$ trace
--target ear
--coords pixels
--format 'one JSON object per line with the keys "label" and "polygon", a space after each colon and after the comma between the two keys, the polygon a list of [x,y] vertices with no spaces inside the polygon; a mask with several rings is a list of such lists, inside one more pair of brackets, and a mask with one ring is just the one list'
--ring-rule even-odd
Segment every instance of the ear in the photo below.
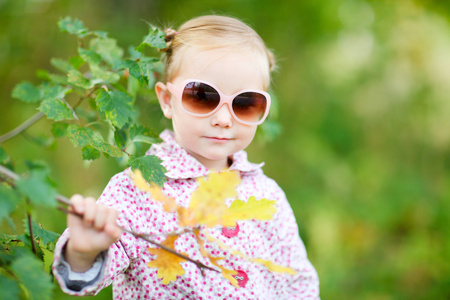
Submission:
{"label": "ear", "polygon": [[157,82],[155,86],[155,90],[163,113],[166,118],[171,119],[173,114],[172,111],[172,105],[171,101],[172,95],[165,84],[161,82]]}

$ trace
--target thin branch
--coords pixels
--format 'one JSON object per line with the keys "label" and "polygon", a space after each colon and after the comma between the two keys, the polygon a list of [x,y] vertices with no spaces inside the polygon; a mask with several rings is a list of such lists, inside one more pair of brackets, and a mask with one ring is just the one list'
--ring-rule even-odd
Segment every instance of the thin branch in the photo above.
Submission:
{"label": "thin branch", "polygon": [[[160,244],[151,240],[145,235],[127,229],[117,224],[115,225],[124,232],[128,233],[138,238],[142,239],[167,251],[173,254],[193,263],[202,271],[203,268],[208,269],[212,271],[219,272],[219,271],[204,264],[198,261],[196,261],[170,248]],[[19,179],[19,175],[4,167],[0,165],[0,176],[9,178],[11,180],[15,181]],[[66,197],[58,194],[56,196],[56,200],[61,203],[71,207],[72,205],[71,201]],[[84,217],[83,216],[72,211],[66,209],[66,208],[59,207],[57,208],[65,213],[72,214],[76,215],[80,217]]]}
{"label": "thin branch", "polygon": [[[145,235],[137,233],[131,230],[129,230],[117,224],[115,225],[124,232],[131,234],[136,237],[144,240],[150,243],[163,249],[168,252],[180,257],[193,263],[197,265],[198,268],[206,268],[210,270],[218,272],[218,271],[199,262],[191,259],[191,258],[180,253],[171,248],[158,243],[151,240]],[[63,212],[67,214],[70,214],[83,218],[83,215],[77,213],[73,211],[67,210],[67,209],[60,206],[59,205],[58,209]]]}
{"label": "thin branch", "polygon": [[[32,125],[43,117],[45,115],[41,112],[38,112],[30,118],[20,125],[14,129],[1,136],[0,137],[0,144],[16,136],[21,133]],[[74,116],[78,121],[78,118],[75,112],[75,108],[77,108],[82,102],[84,100],[90,97],[95,91],[95,89],[91,89],[85,96],[86,97],[81,97],[77,103],[72,107],[72,110],[74,114]]]}
{"label": "thin branch", "polygon": [[0,144],[14,137],[22,132],[32,125],[44,116],[43,112],[38,112],[33,116],[17,127],[9,132],[1,136],[0,137]]}
{"label": "thin branch", "polygon": [[35,244],[33,231],[32,226],[31,216],[29,212],[27,212],[27,217],[28,225],[30,236],[31,243],[32,249],[33,252],[35,256],[37,255],[36,246]]}

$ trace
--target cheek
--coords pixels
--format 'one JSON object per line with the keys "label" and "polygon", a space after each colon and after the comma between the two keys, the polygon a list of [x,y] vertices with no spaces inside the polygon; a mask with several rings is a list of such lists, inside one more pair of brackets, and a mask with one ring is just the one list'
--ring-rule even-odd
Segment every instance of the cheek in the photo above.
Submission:
{"label": "cheek", "polygon": [[252,141],[256,133],[257,127],[258,126],[254,126],[250,127],[245,127],[238,130],[240,139],[242,141],[243,147],[244,148],[246,148]]}

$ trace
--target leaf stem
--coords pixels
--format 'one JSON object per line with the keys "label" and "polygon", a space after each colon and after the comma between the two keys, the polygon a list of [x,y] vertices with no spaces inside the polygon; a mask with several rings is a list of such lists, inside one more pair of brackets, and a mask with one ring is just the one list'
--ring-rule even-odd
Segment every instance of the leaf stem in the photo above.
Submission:
{"label": "leaf stem", "polygon": [[45,115],[41,112],[38,112],[33,116],[17,127],[9,132],[1,136],[0,137],[0,144],[12,138],[21,133],[40,119]]}

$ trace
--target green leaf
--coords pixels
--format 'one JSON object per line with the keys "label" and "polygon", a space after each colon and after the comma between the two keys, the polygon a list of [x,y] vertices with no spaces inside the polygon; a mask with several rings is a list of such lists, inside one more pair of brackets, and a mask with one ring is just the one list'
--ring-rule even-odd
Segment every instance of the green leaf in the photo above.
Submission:
{"label": "green leaf", "polygon": [[94,51],[79,47],[78,50],[79,55],[80,53],[81,58],[89,64],[92,65],[97,65],[101,63],[101,59],[102,59],[100,55]]}
{"label": "green leaf", "polygon": [[24,81],[19,84],[15,86],[12,92],[12,97],[20,100],[26,103],[35,103],[40,101],[41,99],[41,94],[39,89],[29,82],[28,81]]}
{"label": "green leaf", "polygon": [[119,74],[107,71],[101,67],[97,65],[91,65],[90,68],[92,72],[92,77],[93,77],[91,81],[95,84],[99,84],[103,83],[110,84],[116,83],[120,80],[120,76]]}
{"label": "green leaf", "polygon": [[82,147],[82,156],[83,160],[92,160],[99,159],[100,157],[100,152],[96,149],[93,147],[89,145]]}
{"label": "green leaf", "polygon": [[114,140],[115,142],[118,147],[122,148],[126,146],[127,136],[126,132],[125,130],[116,128],[116,129],[114,132]]}
{"label": "green leaf", "polygon": [[[51,243],[55,244],[58,238],[59,238],[60,234],[50,231],[43,229],[42,226],[32,219],[31,225],[32,223],[33,237],[36,238],[40,238],[42,241],[43,245],[47,246],[47,245]],[[25,233],[29,235],[30,235],[29,229],[28,225],[23,227],[25,227]]]}
{"label": "green leaf", "polygon": [[95,85],[82,75],[81,72],[80,72],[76,70],[70,70],[69,69],[67,78],[69,83],[73,84],[84,89],[89,89],[93,87]]}
{"label": "green leaf", "polygon": [[160,165],[162,161],[157,157],[152,155],[145,155],[137,158],[133,157],[130,158],[129,163],[133,171],[139,168],[144,178],[148,182],[154,182],[161,186],[166,182],[166,178],[165,174],[167,171],[164,166]]}
{"label": "green leaf", "polygon": [[32,170],[27,177],[22,177],[16,182],[16,186],[20,193],[27,197],[33,204],[51,207],[56,207],[57,203],[56,198],[56,189],[52,186],[47,177],[47,171],[39,170]]}
{"label": "green leaf", "polygon": [[5,218],[15,210],[20,200],[20,198],[16,191],[15,191],[11,188],[4,185],[0,185],[0,223],[2,222],[4,218]]}
{"label": "green leaf", "polygon": [[85,62],[85,61],[82,57],[78,56],[73,56],[75,57],[70,57],[69,60],[70,64],[72,65],[74,69],[79,69]]}
{"label": "green leaf", "polygon": [[42,99],[61,99],[65,97],[65,95],[71,91],[71,89],[60,85],[57,85],[49,83],[43,83],[40,88],[41,98]]}
{"label": "green leaf", "polygon": [[135,112],[132,106],[133,98],[126,93],[114,91],[103,91],[97,96],[96,101],[100,111],[104,112],[107,119],[110,120],[112,125],[121,128],[128,123],[130,119],[134,117]]}
{"label": "green leaf", "polygon": [[105,39],[109,38],[108,37],[108,33],[104,31],[92,31],[91,33],[95,35],[100,38]]}
{"label": "green leaf", "polygon": [[167,45],[165,41],[165,35],[166,35],[164,31],[161,31],[157,28],[150,28],[149,34],[146,36],[144,38],[140,45],[134,50],[141,52],[143,52],[146,46],[147,46],[159,49],[163,49],[167,48]]}
{"label": "green leaf", "polygon": [[92,140],[94,136],[94,131],[89,128],[78,126],[80,125],[74,124],[70,124],[67,130],[67,134],[74,146],[79,147],[84,147],[87,145],[92,143]]}
{"label": "green leaf", "polygon": [[0,291],[2,291],[1,295],[1,299],[4,300],[20,300],[19,295],[20,289],[18,284],[16,281],[9,278],[5,277],[0,274]]}
{"label": "green leaf", "polygon": [[65,137],[67,135],[67,131],[69,124],[67,123],[63,123],[57,122],[59,123],[53,123],[51,131],[54,137],[57,138]]}
{"label": "green leaf", "polygon": [[116,146],[106,143],[101,136],[95,134],[94,131],[89,128],[78,126],[80,125],[72,124],[68,126],[67,134],[72,143],[77,147],[81,147],[84,149],[82,151],[83,159],[90,160],[98,158],[98,154],[94,151],[95,149],[101,152],[105,153],[110,156],[117,157],[121,157],[123,154],[120,148]]}
{"label": "green leaf", "polygon": [[139,64],[135,61],[129,60],[125,60],[117,67],[120,69],[128,69],[130,75],[137,79],[140,83],[142,85],[148,85],[148,78],[144,73]]}
{"label": "green leaf", "polygon": [[147,86],[152,87],[153,87],[155,83],[154,76],[154,61],[149,60],[147,61],[143,61],[139,62],[139,65],[142,73],[143,73],[147,80]]}
{"label": "green leaf", "polygon": [[150,129],[146,127],[141,125],[134,124],[130,127],[129,131],[130,139],[132,140],[137,136],[142,135],[153,138],[158,139],[158,142],[161,142],[161,140],[155,132]]}
{"label": "green leaf", "polygon": [[160,139],[158,138],[151,137],[143,135],[138,135],[134,137],[132,141],[135,142],[141,142],[149,144],[159,143],[160,141]]}
{"label": "green leaf", "polygon": [[50,81],[53,83],[65,85],[69,85],[69,84],[68,80],[66,76],[59,75],[57,74],[47,73],[48,76]]}
{"label": "green leaf", "polygon": [[48,119],[51,119],[57,121],[74,119],[74,116],[72,110],[68,107],[66,103],[61,100],[55,99],[49,99],[42,101],[40,107],[37,109],[46,115]]}
{"label": "green leaf", "polygon": [[69,71],[70,70],[74,69],[72,65],[66,60],[58,58],[51,58],[50,62],[52,66],[56,68],[56,69],[65,73]]}
{"label": "green leaf", "polygon": [[131,59],[133,60],[137,60],[141,58],[142,57],[142,53],[136,50],[137,47],[132,46],[130,45],[127,50],[128,50],[128,54]]}
{"label": "green leaf", "polygon": [[106,39],[102,38],[95,38],[90,41],[90,49],[94,51],[100,55],[104,61],[106,61],[109,65],[113,67],[119,64],[122,59],[123,55],[123,49],[117,46],[117,42],[115,39],[107,38]]}
{"label": "green leaf", "polygon": [[24,255],[15,260],[12,264],[11,267],[12,270],[28,292],[28,294],[31,299],[42,300],[52,300],[52,280],[50,276],[47,272],[44,272],[43,263],[31,255]]}
{"label": "green leaf", "polygon": [[59,29],[63,32],[67,32],[71,34],[73,34],[81,38],[82,38],[88,34],[88,31],[84,26],[83,22],[78,19],[73,19],[70,17],[66,17],[58,22]]}
{"label": "green leaf", "polygon": [[97,136],[95,136],[92,143],[92,146],[96,149],[113,157],[121,157],[123,154],[121,149],[114,145],[105,142],[101,137]]}

